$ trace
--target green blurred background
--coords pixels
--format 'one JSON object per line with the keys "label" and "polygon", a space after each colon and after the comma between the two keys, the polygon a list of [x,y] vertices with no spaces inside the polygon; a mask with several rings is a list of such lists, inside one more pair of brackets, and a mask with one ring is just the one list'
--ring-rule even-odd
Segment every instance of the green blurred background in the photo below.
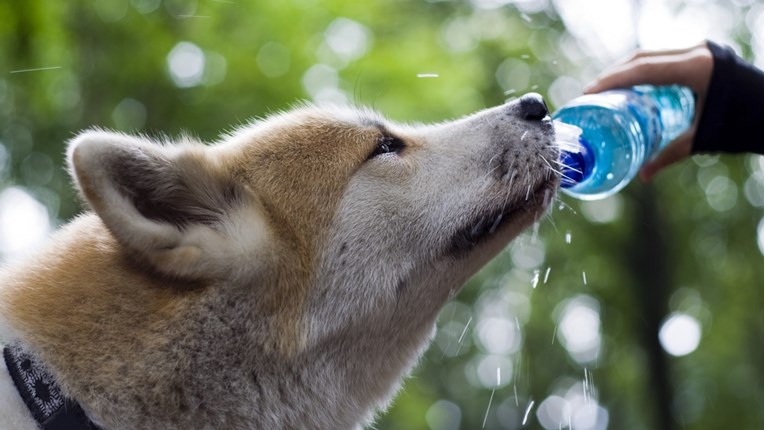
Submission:
{"label": "green blurred background", "polygon": [[[752,0],[428,0],[298,0],[268,1],[222,0],[0,0],[0,256],[7,260],[31,251],[55,228],[81,211],[63,166],[64,142],[80,129],[97,126],[152,135],[190,133],[208,141],[251,118],[286,109],[300,99],[369,105],[398,121],[430,122],[458,117],[534,90],[556,107],[579,94],[583,86],[608,64],[638,47],[654,49],[690,46],[706,37],[730,45],[761,68],[763,61],[763,3]],[[560,196],[551,213],[486,267],[441,314],[435,341],[393,404],[372,426],[377,429],[607,429],[763,429],[763,162],[761,156],[699,156],[667,170],[651,185],[636,183],[607,200],[587,203]]]}

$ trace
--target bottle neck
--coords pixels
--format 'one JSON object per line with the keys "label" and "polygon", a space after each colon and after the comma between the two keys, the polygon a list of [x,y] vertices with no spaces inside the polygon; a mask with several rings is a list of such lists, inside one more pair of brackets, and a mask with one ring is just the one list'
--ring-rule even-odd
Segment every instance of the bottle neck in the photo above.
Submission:
{"label": "bottle neck", "polygon": [[580,136],[577,144],[567,145],[566,149],[562,149],[560,153],[561,179],[561,188],[570,188],[580,183],[589,177],[592,173],[594,162],[594,155],[588,142]]}

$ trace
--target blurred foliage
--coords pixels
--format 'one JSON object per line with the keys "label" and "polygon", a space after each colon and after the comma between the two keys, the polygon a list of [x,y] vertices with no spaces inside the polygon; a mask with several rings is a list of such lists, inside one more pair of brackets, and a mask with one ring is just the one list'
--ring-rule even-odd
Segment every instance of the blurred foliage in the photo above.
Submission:
{"label": "blurred foliage", "polygon": [[[668,170],[651,185],[635,184],[604,202],[577,202],[562,195],[549,215],[533,230],[521,237],[472,280],[441,316],[435,342],[388,412],[381,415],[373,428],[604,428],[606,413],[609,428],[630,429],[763,428],[763,269],[762,248],[762,159],[758,156],[697,157]],[[55,225],[67,221],[80,210],[63,166],[64,142],[80,129],[97,126],[157,136],[188,132],[210,141],[245,120],[288,108],[300,99],[330,99],[371,106],[396,120],[427,122],[462,116],[529,91],[539,91],[555,104],[573,96],[602,67],[556,13],[561,1],[514,1],[296,0],[274,1],[214,0],[70,0],[65,2],[1,0],[0,15],[0,186],[21,188],[44,205]],[[690,315],[701,324],[701,344],[687,356],[673,357],[661,350],[656,336],[663,320],[674,311]],[[584,320],[596,335],[596,359],[577,360],[562,342],[563,316],[569,304],[584,304],[597,319]],[[732,2],[688,2],[727,9],[731,39],[745,55],[752,55],[751,15],[762,21],[762,4],[739,0]],[[498,387],[486,382],[486,366],[504,369]],[[517,331],[487,347],[499,326]],[[597,424],[577,413],[600,406]],[[181,68],[174,72],[171,52],[180,53]],[[670,2],[673,11],[682,13],[683,2]],[[720,17],[703,16],[708,28]],[[191,67],[198,73],[178,77]]]}

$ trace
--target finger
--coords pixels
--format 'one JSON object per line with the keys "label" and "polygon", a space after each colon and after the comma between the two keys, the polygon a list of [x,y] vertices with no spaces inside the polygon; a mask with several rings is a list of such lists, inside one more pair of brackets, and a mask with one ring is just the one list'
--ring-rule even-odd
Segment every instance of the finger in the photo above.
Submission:
{"label": "finger", "polygon": [[665,57],[647,57],[613,68],[602,75],[591,85],[585,89],[585,93],[594,93],[615,88],[624,88],[642,84],[656,85],[685,84],[688,79],[684,67],[679,65],[676,57],[669,59]]}
{"label": "finger", "polygon": [[708,86],[708,74],[703,71],[711,70],[712,64],[711,54],[704,44],[684,50],[668,51],[657,53],[638,53],[628,62],[614,66],[604,72],[592,83],[585,87],[584,93],[594,93],[616,88],[622,88],[642,84],[661,85],[678,84],[687,86],[698,92]]}
{"label": "finger", "polygon": [[[671,50],[654,50],[638,49],[623,57],[613,62],[606,70],[612,70],[617,68],[634,62],[637,60],[652,57],[672,56],[684,54],[692,51],[699,46],[693,46],[693,47]],[[604,73],[600,75],[606,74]]]}
{"label": "finger", "polygon": [[693,137],[695,134],[695,130],[688,130],[671,143],[653,159],[642,166],[639,172],[640,179],[644,182],[650,182],[659,171],[668,166],[684,159],[690,156]]}
{"label": "finger", "polygon": [[659,50],[651,50],[639,49],[634,52],[626,62],[631,61],[642,58],[660,56],[667,56],[680,55],[685,54],[705,45],[706,47],[706,42],[704,41],[690,47],[677,49]]}

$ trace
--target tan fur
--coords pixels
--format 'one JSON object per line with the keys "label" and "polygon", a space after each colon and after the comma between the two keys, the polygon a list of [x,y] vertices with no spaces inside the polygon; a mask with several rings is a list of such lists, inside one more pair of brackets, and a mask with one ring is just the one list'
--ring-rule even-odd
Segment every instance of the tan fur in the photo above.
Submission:
{"label": "tan fur", "polygon": [[[131,355],[131,345],[124,342],[124,335],[145,339],[150,343],[154,342],[152,333],[159,325],[179,317],[185,304],[204,288],[190,289],[178,281],[175,287],[170,279],[158,279],[145,272],[134,270],[135,263],[122,253],[112,237],[97,217],[86,214],[57,234],[54,246],[46,251],[36,262],[15,269],[15,273],[7,274],[11,280],[2,291],[2,301],[6,307],[5,315],[13,326],[25,334],[25,339],[40,351],[53,350],[63,369],[74,366],[78,355],[97,355],[106,348],[116,355]],[[135,286],[126,290],[125,285]],[[82,276],[83,272],[92,276]]]}
{"label": "tan fur", "polygon": [[[557,156],[550,121],[526,120],[513,103],[452,122],[429,126],[395,125],[366,110],[306,107],[245,126],[208,147],[186,138],[175,144],[160,144],[141,138],[94,130],[81,134],[70,144],[69,163],[78,188],[93,211],[78,217],[54,236],[49,247],[37,256],[0,273],[0,334],[17,339],[44,363],[67,394],[75,398],[98,425],[117,429],[192,428],[353,428],[370,420],[374,410],[384,408],[428,341],[438,311],[465,280],[546,209],[559,178],[548,166]],[[394,135],[406,144],[400,152],[371,157],[381,138]]]}
{"label": "tan fur", "polygon": [[263,144],[242,146],[243,153],[235,152],[230,159],[223,162],[230,167],[234,176],[253,190],[258,190],[258,199],[277,236],[281,238],[283,246],[281,259],[292,262],[293,268],[288,279],[284,279],[281,287],[273,290],[265,303],[265,311],[279,313],[286,338],[297,338],[298,324],[316,262],[317,252],[334,215],[334,209],[343,193],[348,179],[367,157],[380,131],[370,126],[366,129],[342,123],[328,124],[326,117],[301,117],[301,126],[298,130],[290,124],[266,128],[253,137]]}

